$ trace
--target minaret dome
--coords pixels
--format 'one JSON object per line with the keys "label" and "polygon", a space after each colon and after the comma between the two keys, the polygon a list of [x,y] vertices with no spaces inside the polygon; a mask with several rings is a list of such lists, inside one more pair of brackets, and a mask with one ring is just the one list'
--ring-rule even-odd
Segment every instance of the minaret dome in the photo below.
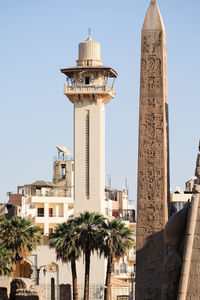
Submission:
{"label": "minaret dome", "polygon": [[83,42],[79,43],[78,58],[77,62],[77,66],[95,66],[102,65],[102,61],[100,58],[100,43],[97,42],[92,40],[91,37],[90,32],[87,40]]}

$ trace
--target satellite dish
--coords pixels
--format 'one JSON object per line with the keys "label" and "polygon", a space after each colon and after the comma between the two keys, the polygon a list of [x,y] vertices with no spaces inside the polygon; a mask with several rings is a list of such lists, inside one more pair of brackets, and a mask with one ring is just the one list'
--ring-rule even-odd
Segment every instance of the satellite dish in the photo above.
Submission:
{"label": "satellite dish", "polygon": [[64,146],[60,146],[56,145],[57,148],[59,152],[61,152],[65,155],[69,157],[71,157],[72,156],[70,151],[65,147]]}

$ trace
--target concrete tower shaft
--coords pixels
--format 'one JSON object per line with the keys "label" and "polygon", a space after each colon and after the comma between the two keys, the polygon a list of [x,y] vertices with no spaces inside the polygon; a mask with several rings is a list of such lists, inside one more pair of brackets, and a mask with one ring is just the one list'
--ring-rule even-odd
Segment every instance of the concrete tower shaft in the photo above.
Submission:
{"label": "concrete tower shaft", "polygon": [[90,36],[87,40],[79,44],[79,56],[77,62],[77,66],[60,70],[67,76],[67,83],[64,87],[64,93],[74,105],[74,149],[75,171],[75,214],[86,211],[97,212],[105,214],[105,198],[104,194],[105,186],[105,164],[104,160],[105,120],[105,104],[109,102],[115,95],[113,85],[110,87],[108,83],[108,78],[117,78],[117,73],[111,68],[106,66],[102,66],[102,62],[100,56],[100,44],[92,40]]}
{"label": "concrete tower shaft", "polygon": [[[74,108],[74,163],[75,167],[74,176],[74,214],[77,215],[82,212],[87,211],[105,214],[105,163],[104,152],[105,147],[104,143],[105,137],[105,106],[115,94],[113,86],[109,87],[108,78],[117,78],[117,73],[111,68],[106,66],[102,66],[102,62],[100,58],[100,44],[92,40],[90,36],[87,40],[79,44],[79,54],[77,66],[60,70],[67,76],[67,83],[64,87],[64,93],[73,104]],[[106,261],[103,259],[99,260],[96,254],[91,257],[91,283],[102,284],[105,280]],[[83,283],[84,273],[84,265],[79,261],[78,268],[78,282]]]}

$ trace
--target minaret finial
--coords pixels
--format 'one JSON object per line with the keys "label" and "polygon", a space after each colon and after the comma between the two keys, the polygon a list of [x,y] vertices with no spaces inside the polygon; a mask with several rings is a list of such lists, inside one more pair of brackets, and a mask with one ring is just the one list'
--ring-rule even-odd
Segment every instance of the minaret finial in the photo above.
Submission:
{"label": "minaret finial", "polygon": [[88,39],[91,39],[91,28],[88,28],[88,32],[89,34]]}
{"label": "minaret finial", "polygon": [[196,166],[195,175],[200,181],[200,140],[199,142],[199,150],[198,148],[199,152],[197,158]]}

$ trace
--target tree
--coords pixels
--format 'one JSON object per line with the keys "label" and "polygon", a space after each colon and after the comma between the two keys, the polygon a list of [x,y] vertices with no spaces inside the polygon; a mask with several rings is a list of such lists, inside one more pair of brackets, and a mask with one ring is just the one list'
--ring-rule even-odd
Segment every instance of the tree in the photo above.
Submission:
{"label": "tree", "polygon": [[[1,238],[0,241],[0,276],[5,275],[10,276],[12,272],[12,264],[11,255],[12,257],[11,251],[7,250],[6,246],[3,242]],[[7,222],[6,221],[5,217],[2,215],[0,215],[0,231],[1,231],[3,223]]]}
{"label": "tree", "polygon": [[104,255],[107,259],[107,266],[106,279],[105,286],[107,287],[105,290],[104,296],[104,300],[108,300],[110,299],[111,277],[112,267],[114,258],[118,259],[122,257],[127,254],[128,249],[130,249],[132,245],[133,239],[133,234],[132,230],[127,227],[124,222],[119,219],[112,219],[105,222],[104,223],[104,242],[101,244],[100,249],[100,254],[104,254]]}
{"label": "tree", "polygon": [[49,246],[52,248],[55,248],[57,255],[57,259],[61,259],[64,262],[71,262],[71,267],[73,286],[73,298],[74,300],[78,300],[77,276],[76,267],[76,260],[80,257],[81,253],[81,249],[79,244],[77,228],[77,223],[75,219],[71,219],[64,223],[60,224],[56,227],[55,233],[53,233],[49,236],[50,242]]}
{"label": "tree", "polygon": [[11,275],[12,271],[12,260],[11,258],[12,254],[10,250],[7,250],[5,244],[4,245],[2,241],[0,241],[0,276],[4,275],[9,276]]}
{"label": "tree", "polygon": [[1,229],[1,224],[3,224],[6,220],[5,216],[4,215],[0,215],[0,231]]}
{"label": "tree", "polygon": [[77,217],[77,221],[78,229],[80,236],[80,244],[84,254],[85,260],[85,272],[84,293],[84,300],[88,300],[89,298],[89,284],[90,266],[90,262],[91,254],[95,252],[94,251],[99,249],[100,245],[102,242],[102,236],[103,224],[105,220],[105,219],[102,215],[94,213],[87,212],[81,213],[79,217]]}
{"label": "tree", "polygon": [[42,236],[42,232],[40,228],[40,227],[32,225],[32,223],[26,219],[22,218],[13,217],[13,218],[9,220],[5,220],[5,221],[1,223],[0,238],[3,242],[5,244],[6,248],[7,249],[11,251],[12,261],[16,266],[16,263],[20,262],[36,248],[41,242]]}

